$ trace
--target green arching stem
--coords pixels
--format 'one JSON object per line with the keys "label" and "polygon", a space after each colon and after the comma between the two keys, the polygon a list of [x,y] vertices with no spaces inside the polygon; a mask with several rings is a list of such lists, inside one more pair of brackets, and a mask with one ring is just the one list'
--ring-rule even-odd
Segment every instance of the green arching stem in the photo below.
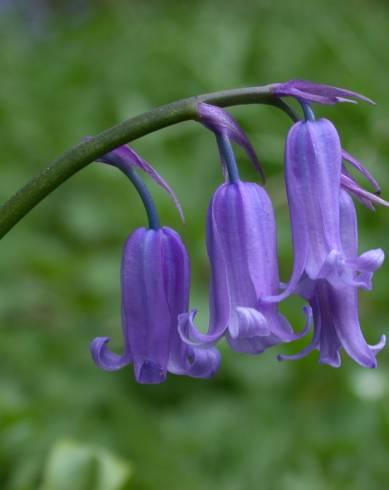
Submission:
{"label": "green arching stem", "polygon": [[158,107],[148,112],[132,118],[104,131],[91,140],[82,142],[72,148],[45,168],[42,172],[32,179],[0,207],[0,239],[36,205],[61,184],[77,172],[100,156],[117,147],[147,134],[171,125],[188,120],[196,120],[198,116],[196,108],[199,102],[204,102],[222,107],[246,104],[268,104],[279,108],[285,112],[294,120],[298,119],[293,110],[285,103],[271,93],[272,84],[266,86],[235,89],[201,95],[184,99]]}

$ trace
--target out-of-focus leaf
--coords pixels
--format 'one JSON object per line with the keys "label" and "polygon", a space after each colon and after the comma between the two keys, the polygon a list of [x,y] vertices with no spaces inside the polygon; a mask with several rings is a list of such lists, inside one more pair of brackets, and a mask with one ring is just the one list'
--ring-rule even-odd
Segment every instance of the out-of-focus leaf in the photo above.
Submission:
{"label": "out-of-focus leaf", "polygon": [[44,474],[41,490],[120,490],[128,483],[132,473],[132,467],[130,463],[120,459],[106,450],[98,447],[85,445],[71,440],[60,440],[54,446],[49,454]]}

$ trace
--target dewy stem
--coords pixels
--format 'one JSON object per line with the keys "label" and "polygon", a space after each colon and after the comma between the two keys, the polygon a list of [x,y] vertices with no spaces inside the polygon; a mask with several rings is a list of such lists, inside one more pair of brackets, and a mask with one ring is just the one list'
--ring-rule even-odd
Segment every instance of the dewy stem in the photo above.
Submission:
{"label": "dewy stem", "polygon": [[48,166],[39,174],[31,180],[0,207],[0,239],[36,205],[41,201],[51,192],[77,172],[100,156],[119,146],[152,132],[177,123],[188,120],[196,120],[198,116],[196,108],[199,102],[204,102],[222,107],[245,104],[268,104],[279,108],[285,112],[294,120],[299,120],[292,109],[284,102],[273,95],[271,91],[273,85],[235,89],[195,96],[158,107],[146,113],[132,118],[104,131],[91,140],[82,142],[71,149]]}

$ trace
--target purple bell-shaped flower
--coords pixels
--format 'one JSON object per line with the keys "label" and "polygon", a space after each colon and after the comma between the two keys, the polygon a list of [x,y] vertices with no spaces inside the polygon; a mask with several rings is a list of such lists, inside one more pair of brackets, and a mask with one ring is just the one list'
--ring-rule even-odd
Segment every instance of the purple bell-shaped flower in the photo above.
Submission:
{"label": "purple bell-shaped flower", "polygon": [[[325,119],[304,121],[294,124],[288,134],[285,152],[285,177],[292,231],[294,254],[294,268],[289,284],[281,294],[268,298],[269,301],[280,301],[293,292],[304,273],[312,280],[325,279],[334,286],[341,287],[345,285],[358,286],[367,289],[371,286],[367,279],[383,262],[385,253],[380,249],[371,250],[351,259],[344,251],[341,239],[340,214],[340,200],[341,184],[346,188],[352,187],[353,182],[347,186],[349,178],[342,173],[342,151],[337,131],[331,122]],[[358,195],[360,188],[355,187],[354,192]]]}
{"label": "purple bell-shaped flower", "polygon": [[165,380],[168,372],[176,374],[207,378],[212,376],[218,369],[220,362],[220,353],[214,348],[198,348],[185,344],[179,336],[177,326],[178,316],[188,311],[190,280],[190,264],[186,249],[179,235],[169,227],[160,227],[158,215],[150,195],[147,189],[132,168],[140,167],[170,193],[180,212],[182,214],[178,201],[170,187],[154,169],[130,148],[124,146],[110,152],[98,161],[116,166],[130,178],[141,196],[148,214],[150,229],[140,228],[131,233],[124,247],[121,269],[122,311],[122,325],[124,344],[124,352],[119,356],[108,349],[109,337],[99,337],[93,340],[90,347],[93,358],[98,367],[108,371],[118,370],[130,363],[133,364],[136,381],[140,383],[160,383]]}
{"label": "purple bell-shaped flower", "polygon": [[[286,318],[279,312],[276,304],[264,304],[260,302],[261,297],[275,294],[279,286],[276,238],[276,226],[271,201],[265,190],[257,184],[238,181],[221,185],[215,192],[208,209],[207,222],[207,247],[211,268],[210,297],[210,319],[208,333],[204,334],[197,330],[193,322],[196,311],[179,315],[179,329],[184,339],[194,345],[210,346],[225,335],[233,350],[253,354],[259,354],[272,345],[293,340],[304,334],[295,334]],[[308,317],[310,312],[306,309]]]}
{"label": "purple bell-shaped flower", "polygon": [[[376,355],[385,345],[386,340],[384,335],[375,346],[368,345],[364,337],[359,323],[358,302],[358,287],[347,285],[337,289],[329,282],[322,279],[314,281],[306,276],[298,286],[297,291],[301,296],[308,300],[313,312],[314,326],[314,334],[310,345],[297,354],[288,356],[279,356],[279,360],[287,360],[300,359],[315,349],[320,350],[320,363],[328,364],[334,367],[339,367],[341,363],[339,350],[343,348],[351,358],[364,367],[374,368],[377,364]],[[340,215],[341,237],[343,249],[349,258],[357,257],[358,239],[356,214],[354,205],[350,196],[342,190],[340,196]],[[366,280],[371,282],[371,273],[367,272]]]}

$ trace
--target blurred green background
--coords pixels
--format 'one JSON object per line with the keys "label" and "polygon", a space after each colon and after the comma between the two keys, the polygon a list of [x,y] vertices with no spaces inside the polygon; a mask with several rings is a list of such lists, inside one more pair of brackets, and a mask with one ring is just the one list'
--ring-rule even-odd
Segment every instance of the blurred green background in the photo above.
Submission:
{"label": "blurred green background", "polygon": [[[115,373],[100,372],[93,364],[88,349],[89,341],[100,334],[114,337],[113,348],[121,351],[119,269],[122,244],[132,229],[145,223],[145,214],[130,184],[114,169],[92,164],[68,181],[16,226],[0,243],[0,490],[95,490],[152,489],[381,490],[389,487],[389,350],[381,352],[377,371],[363,370],[344,355],[341,370],[317,365],[317,353],[297,363],[278,363],[274,358],[278,352],[294,352],[307,343],[276,347],[257,358],[229,352],[222,344],[223,364],[215,379],[205,381],[171,376],[160,386],[136,386],[130,367]],[[0,1],[0,148],[1,166],[0,197],[3,202],[26,181],[85,135],[93,135],[127,118],[174,99],[215,90],[303,78],[350,88],[377,100],[377,107],[355,106],[317,107],[317,114],[331,118],[338,126],[344,147],[366,164],[382,184],[384,197],[389,197],[389,145],[388,48],[389,8],[387,1],[208,2],[118,1]],[[201,323],[206,327],[208,266],[204,243],[204,221],[208,199],[222,179],[213,136],[198,125],[189,122],[156,133],[132,144],[175,188],[186,213],[187,225],[182,225],[167,195],[150,182],[164,222],[182,233],[190,252],[193,270],[192,307],[199,307]],[[282,178],[283,144],[290,122],[282,112],[267,106],[245,106],[231,109],[250,137],[265,168],[279,226],[280,268],[285,281],[292,264],[288,216]],[[389,314],[388,263],[376,274],[374,291],[360,294],[360,320],[368,340],[375,343],[381,333],[387,333]],[[384,208],[372,213],[358,205],[361,250],[379,247],[388,249],[389,214]],[[303,325],[301,302],[291,299],[281,306],[297,329]],[[238,151],[241,170],[246,179],[257,179],[243,154]]]}

